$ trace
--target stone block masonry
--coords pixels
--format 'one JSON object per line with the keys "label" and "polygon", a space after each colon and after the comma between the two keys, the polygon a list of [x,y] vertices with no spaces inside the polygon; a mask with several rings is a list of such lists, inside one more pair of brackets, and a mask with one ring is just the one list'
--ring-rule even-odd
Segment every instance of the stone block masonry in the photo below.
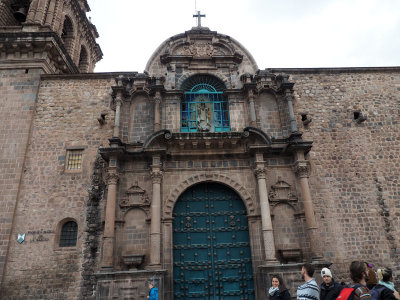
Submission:
{"label": "stone block masonry", "polygon": [[[3,277],[5,263],[9,245],[9,241],[13,222],[13,217],[19,190],[23,168],[35,106],[40,78],[40,71],[33,69],[27,70],[22,69],[18,70],[0,70],[0,118],[2,125],[0,132],[0,191],[0,203],[3,203],[0,207],[0,283]],[[11,237],[12,240],[16,240],[16,238]]]}
{"label": "stone block masonry", "polygon": [[[306,112],[313,120],[308,126],[300,126],[304,139],[314,141],[310,156],[312,167],[310,185],[320,230],[320,237],[323,242],[325,258],[334,262],[333,267],[339,280],[348,280],[348,266],[352,259],[360,259],[372,262],[376,267],[387,266],[394,268],[398,283],[400,279],[399,251],[400,247],[400,209],[399,204],[400,186],[398,176],[400,172],[400,94],[398,90],[400,83],[400,76],[398,72],[388,69],[373,68],[364,70],[348,69],[328,70],[310,73],[304,70],[293,73],[290,78],[295,82],[295,106],[298,124],[302,124],[300,113]],[[365,122],[359,124],[354,119],[354,114],[358,110],[368,118]]]}
{"label": "stone block masonry", "polygon": [[[82,292],[83,278],[88,278],[86,263],[93,264],[89,256],[97,254],[86,250],[91,246],[87,238],[89,225],[96,221],[87,220],[88,212],[89,190],[92,184],[96,158],[99,147],[108,145],[108,138],[112,136],[113,114],[109,107],[111,81],[107,76],[88,78],[83,80],[51,76],[41,80],[30,142],[26,154],[13,151],[18,157],[13,168],[11,162],[6,168],[7,180],[3,174],[2,190],[7,192],[0,197],[10,197],[9,201],[2,199],[2,203],[10,203],[1,207],[4,218],[9,223],[3,222],[1,226],[9,226],[3,230],[9,232],[16,237],[11,239],[6,274],[3,280],[2,292],[6,299],[78,299]],[[20,96],[17,119],[5,118],[13,130],[12,134],[2,136],[2,146],[19,143],[27,143],[27,134],[16,134],[15,130],[20,126],[29,133],[29,122],[23,118],[24,114],[23,108],[30,104]],[[78,239],[76,247],[59,247],[59,235],[61,224],[66,220],[74,220],[78,226]],[[78,170],[66,170],[65,165],[66,153],[68,149],[83,149],[82,168]],[[22,168],[24,156],[26,159],[23,180],[20,186],[19,201],[14,218],[14,229],[10,226],[13,208],[12,204],[18,190],[18,180],[20,175],[16,173],[17,166]],[[20,82],[24,75],[18,74],[19,80],[9,79],[1,88],[8,87],[8,91],[14,87],[19,87],[20,93],[30,90],[24,88],[30,86],[23,82],[12,86],[11,83]],[[26,233],[26,240],[20,244],[16,241],[17,233]],[[7,103],[16,106],[18,98],[14,92]],[[105,125],[101,125],[97,120],[101,113],[106,113]],[[13,155],[10,147],[8,155]],[[8,240],[8,235],[4,235],[4,240]],[[33,111],[29,109],[30,115],[31,119]]]}

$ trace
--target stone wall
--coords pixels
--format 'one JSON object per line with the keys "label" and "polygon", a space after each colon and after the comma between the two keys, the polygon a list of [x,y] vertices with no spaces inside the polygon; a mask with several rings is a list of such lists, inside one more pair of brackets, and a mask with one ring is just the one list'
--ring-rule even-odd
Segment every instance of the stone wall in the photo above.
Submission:
{"label": "stone wall", "polygon": [[[17,243],[16,238],[11,239],[6,273],[3,284],[2,292],[6,299],[78,299],[83,285],[82,276],[87,275],[83,253],[89,245],[87,238],[87,207],[94,166],[99,146],[108,146],[108,139],[112,134],[113,114],[109,109],[112,81],[107,78],[95,78],[82,80],[65,77],[51,77],[46,77],[41,83],[30,142],[26,156],[26,160],[12,234],[13,238],[19,233],[26,233],[26,239],[22,244]],[[59,247],[59,226],[65,219],[73,219],[78,225],[78,241],[76,247]],[[65,170],[66,153],[68,149],[83,149],[82,167],[80,170]],[[101,126],[97,120],[102,112],[107,112],[106,123]],[[93,255],[97,255],[95,250]]]}
{"label": "stone wall", "polygon": [[[295,100],[294,104],[296,113],[308,112],[313,121],[304,128],[298,115],[297,120],[304,139],[314,141],[309,157],[311,164],[310,185],[318,223],[324,257],[333,262],[334,274],[341,280],[348,280],[348,264],[355,259],[361,259],[373,263],[376,267],[389,266],[396,270],[398,283],[400,272],[400,207],[399,203],[400,187],[398,176],[400,172],[400,126],[400,75],[398,69],[383,69],[313,70],[299,70],[291,74],[291,80],[295,81]],[[366,121],[359,124],[354,120],[354,111],[360,111],[367,117]],[[291,72],[284,69],[275,72]]]}
{"label": "stone wall", "polygon": [[[40,70],[31,69],[29,70],[22,69],[20,70],[0,70],[0,118],[1,122],[0,139],[0,204],[0,283],[3,275],[3,270],[9,245],[13,217],[18,196],[20,184],[23,168],[35,106],[40,76]],[[11,240],[16,241],[16,236]]]}

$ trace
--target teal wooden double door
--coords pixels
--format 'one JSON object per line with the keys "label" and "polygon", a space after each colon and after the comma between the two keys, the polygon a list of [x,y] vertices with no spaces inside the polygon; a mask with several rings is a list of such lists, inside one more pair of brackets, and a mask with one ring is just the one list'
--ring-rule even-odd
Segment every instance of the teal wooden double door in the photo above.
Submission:
{"label": "teal wooden double door", "polygon": [[240,197],[232,190],[226,186],[214,183],[203,183],[194,186],[183,193],[176,203],[173,214],[174,218],[173,225],[173,263],[174,299],[222,299],[226,300],[255,299],[248,225],[246,209]]}

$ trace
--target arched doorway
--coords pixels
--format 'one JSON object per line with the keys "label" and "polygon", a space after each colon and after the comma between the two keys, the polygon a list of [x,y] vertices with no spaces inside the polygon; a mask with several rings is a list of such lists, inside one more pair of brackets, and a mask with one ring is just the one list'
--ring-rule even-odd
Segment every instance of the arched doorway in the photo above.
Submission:
{"label": "arched doorway", "polygon": [[238,194],[231,189],[221,184],[207,182],[195,185],[184,192],[179,198],[174,208],[173,215],[173,261],[174,299],[228,299],[233,300],[238,299],[255,299],[249,235],[246,209]]}

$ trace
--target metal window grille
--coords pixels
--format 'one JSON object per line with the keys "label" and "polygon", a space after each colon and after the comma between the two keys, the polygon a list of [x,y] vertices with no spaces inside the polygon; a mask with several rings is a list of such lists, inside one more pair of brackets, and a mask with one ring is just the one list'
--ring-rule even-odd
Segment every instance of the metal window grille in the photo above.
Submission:
{"label": "metal window grille", "polygon": [[81,169],[82,167],[82,160],[83,150],[68,150],[67,155],[67,169],[70,170],[74,170]]}
{"label": "metal window grille", "polygon": [[60,238],[60,247],[67,247],[76,246],[77,240],[77,233],[78,227],[76,223],[72,221],[68,221],[70,222],[65,223],[62,228]]}
{"label": "metal window grille", "polygon": [[212,86],[208,84],[197,84],[189,92],[185,92],[185,98],[181,106],[181,132],[197,132],[199,128],[200,109],[206,109],[207,113],[207,118],[211,126],[208,130],[215,132],[230,131],[229,109],[227,100],[223,96],[223,92],[218,91]]}

